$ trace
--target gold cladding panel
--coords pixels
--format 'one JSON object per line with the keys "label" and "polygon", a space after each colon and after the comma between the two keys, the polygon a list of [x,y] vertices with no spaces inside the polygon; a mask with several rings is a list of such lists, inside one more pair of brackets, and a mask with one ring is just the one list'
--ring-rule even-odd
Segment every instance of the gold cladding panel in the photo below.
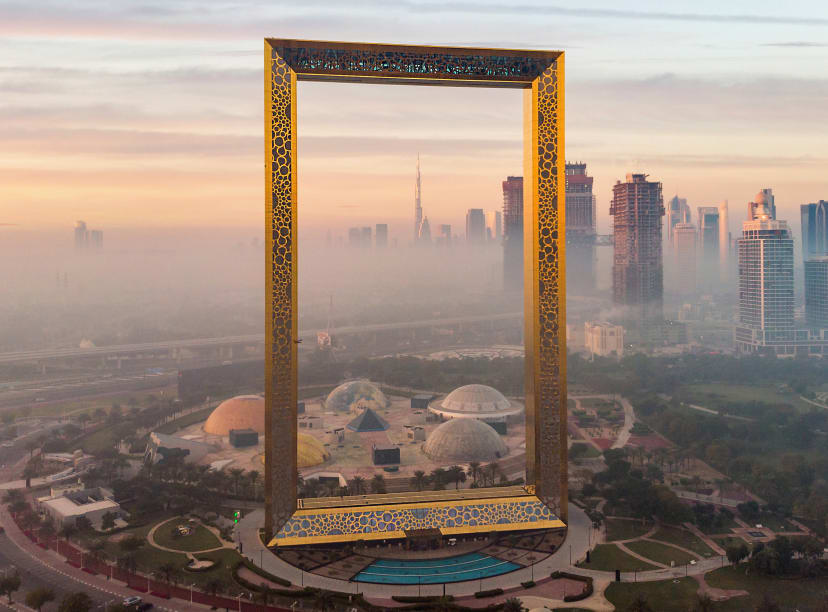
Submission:
{"label": "gold cladding panel", "polygon": [[520,66],[520,51],[367,45],[267,39],[265,43],[266,81],[266,143],[267,297],[268,317],[265,330],[270,344],[266,362],[266,531],[272,535],[296,511],[296,413],[297,379],[296,354],[297,323],[296,280],[296,86],[297,78],[330,80],[465,86],[489,82],[493,85],[527,88],[524,197],[526,292],[526,374],[527,426],[527,482],[534,485],[541,500],[565,521],[567,503],[564,233],[563,78],[563,53],[525,51],[525,66]]}

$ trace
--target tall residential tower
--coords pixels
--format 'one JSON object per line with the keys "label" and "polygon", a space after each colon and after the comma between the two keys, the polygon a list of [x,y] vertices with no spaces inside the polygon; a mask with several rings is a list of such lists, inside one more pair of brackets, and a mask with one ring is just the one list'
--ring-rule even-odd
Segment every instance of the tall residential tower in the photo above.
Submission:
{"label": "tall residential tower", "polygon": [[567,291],[577,295],[590,294],[595,290],[596,264],[596,206],[593,191],[593,177],[586,175],[586,163],[567,163],[565,167],[566,189],[566,202],[565,213],[566,227],[565,231],[567,252],[566,266]]}
{"label": "tall residential tower", "polygon": [[505,291],[520,291],[523,287],[523,177],[510,176],[502,183],[503,197],[503,285]]}
{"label": "tall residential tower", "polygon": [[615,304],[624,309],[623,317],[627,327],[636,330],[638,339],[644,342],[657,342],[662,338],[663,313],[662,217],[665,213],[663,203],[661,183],[648,181],[646,174],[627,174],[625,183],[618,181],[613,188],[613,198],[610,209],[614,227],[613,295]]}

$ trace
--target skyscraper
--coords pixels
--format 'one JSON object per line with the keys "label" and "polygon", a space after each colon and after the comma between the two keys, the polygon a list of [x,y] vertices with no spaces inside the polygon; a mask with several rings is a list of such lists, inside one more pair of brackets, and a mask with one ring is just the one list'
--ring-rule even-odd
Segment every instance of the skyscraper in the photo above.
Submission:
{"label": "skyscraper", "polygon": [[427,217],[425,217],[422,222],[419,233],[418,244],[425,246],[431,246],[431,236],[430,225]]}
{"label": "skyscraper", "polygon": [[362,227],[361,232],[362,246],[366,248],[371,248],[372,244],[372,229],[369,225],[368,227]]}
{"label": "skyscraper", "polygon": [[85,221],[76,221],[74,232],[74,245],[76,249],[82,249],[88,247],[89,235]]}
{"label": "skyscraper", "polygon": [[417,244],[419,240],[421,227],[423,218],[423,212],[421,200],[421,179],[419,153],[417,159],[415,190],[414,230],[413,233],[413,240],[414,244]]}
{"label": "skyscraper", "polygon": [[697,284],[697,250],[698,240],[696,227],[689,223],[677,223],[673,229],[673,240],[672,244],[676,262],[676,292],[682,295],[695,295]]}
{"label": "skyscraper", "polygon": [[472,208],[467,210],[466,219],[466,240],[469,245],[480,245],[485,243],[486,236],[485,227],[485,219],[484,210]]}
{"label": "skyscraper", "polygon": [[728,285],[731,278],[730,272],[731,264],[731,238],[729,222],[728,200],[724,200],[719,206],[719,265],[721,278],[722,282]]}
{"label": "skyscraper", "polygon": [[691,223],[691,211],[685,198],[680,198],[676,194],[668,203],[666,212],[667,218],[667,230],[668,242],[673,243],[674,231],[675,225],[679,223],[687,224]]}
{"label": "skyscraper", "polygon": [[103,248],[103,230],[91,230],[90,235],[90,245],[94,248],[98,249]]}
{"label": "skyscraper", "polygon": [[739,323],[735,331],[736,347],[742,352],[756,352],[760,348],[786,339],[794,326],[794,295],[793,240],[787,221],[777,221],[772,216],[772,210],[766,200],[751,208],[753,219],[744,222],[742,235],[738,242],[739,270]]}
{"label": "skyscraper", "polygon": [[437,239],[438,244],[442,246],[451,246],[451,224],[440,224],[439,227],[439,233]]}
{"label": "skyscraper", "polygon": [[697,211],[700,264],[699,279],[703,287],[709,290],[719,284],[720,276],[719,268],[720,264],[720,219],[719,208],[715,206],[700,206]]}
{"label": "skyscraper", "polygon": [[641,341],[654,342],[661,339],[663,318],[662,216],[666,213],[663,204],[662,183],[648,181],[646,174],[627,174],[626,182],[617,182],[613,188],[613,198],[610,209],[614,229],[613,294],[615,304],[625,309],[625,327],[636,329]]}
{"label": "skyscraper", "polygon": [[348,243],[349,247],[358,247],[362,246],[362,233],[360,228],[356,227],[353,227],[348,229]]}
{"label": "skyscraper", "polygon": [[502,182],[503,198],[503,244],[504,254],[503,259],[504,289],[508,291],[522,290],[523,286],[523,177],[510,176]]}
{"label": "skyscraper", "polygon": [[804,261],[815,256],[828,255],[828,201],[820,200],[819,202],[801,205],[801,222],[803,257]]}
{"label": "skyscraper", "polygon": [[755,201],[748,203],[748,211],[747,220],[754,220],[757,216],[757,210],[764,208],[770,219],[775,221],[776,217],[776,213],[775,200],[772,189],[768,188],[762,188],[757,194],[754,199]]}
{"label": "skyscraper", "polygon": [[804,262],[805,274],[805,311],[807,324],[810,328],[818,330],[828,329],[828,255],[810,258]]}
{"label": "skyscraper", "polygon": [[375,244],[377,248],[386,248],[388,245],[388,224],[375,224]]}
{"label": "skyscraper", "polygon": [[487,239],[491,241],[499,243],[502,236],[502,215],[501,211],[490,211],[485,213]]}
{"label": "skyscraper", "polygon": [[586,175],[586,164],[580,162],[565,164],[566,194],[565,216],[566,222],[566,268],[567,290],[579,294],[591,294],[595,287],[595,276],[596,252],[595,248],[596,232],[596,206],[593,191],[593,177]]}

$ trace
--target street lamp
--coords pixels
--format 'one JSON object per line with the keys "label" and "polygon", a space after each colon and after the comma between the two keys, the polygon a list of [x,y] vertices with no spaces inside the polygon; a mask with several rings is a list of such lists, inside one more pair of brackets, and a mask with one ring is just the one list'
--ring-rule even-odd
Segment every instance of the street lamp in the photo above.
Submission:
{"label": "street lamp", "polygon": [[189,585],[190,595],[190,602],[192,605],[193,601],[193,588],[195,585],[196,584],[192,583]]}

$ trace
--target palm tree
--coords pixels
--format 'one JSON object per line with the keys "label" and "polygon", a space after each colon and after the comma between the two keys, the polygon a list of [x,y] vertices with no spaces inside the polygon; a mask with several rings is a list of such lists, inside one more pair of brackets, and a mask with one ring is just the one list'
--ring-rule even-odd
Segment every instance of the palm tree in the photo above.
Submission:
{"label": "palm tree", "polygon": [[410,480],[410,485],[418,491],[422,491],[428,482],[428,478],[425,473],[425,472],[421,470],[416,470]]}
{"label": "palm tree", "polygon": [[489,483],[490,486],[494,486],[496,477],[500,472],[499,464],[497,462],[493,462],[484,467],[484,475]]}
{"label": "palm tree", "polygon": [[709,595],[705,593],[706,594],[697,595],[697,600],[695,605],[692,612],[713,612],[715,608],[715,603],[713,599]]}
{"label": "palm tree", "polygon": [[386,493],[386,485],[384,477],[382,474],[375,474],[371,482],[371,490],[373,493],[382,494]]}
{"label": "palm tree", "polygon": [[260,475],[258,471],[254,470],[250,470],[247,474],[251,491],[251,498],[256,500],[257,496],[257,486]]}
{"label": "palm tree", "polygon": [[501,607],[502,612],[523,612],[524,608],[521,601],[517,598],[514,597],[504,600],[502,608]]}
{"label": "palm tree", "polygon": [[60,530],[59,535],[65,539],[69,542],[73,536],[77,533],[78,529],[70,524],[68,524],[63,526]]}
{"label": "palm tree", "polygon": [[214,597],[215,597],[217,593],[224,591],[224,583],[220,579],[216,578],[212,578],[206,582],[204,586],[205,590]]}
{"label": "palm tree", "polygon": [[244,469],[235,468],[229,469],[229,474],[233,484],[234,495],[238,496],[238,488],[239,482],[241,478],[244,473]]}
{"label": "palm tree", "polygon": [[434,486],[434,490],[441,490],[445,488],[446,475],[446,471],[442,468],[435,468],[431,473],[430,478]]}
{"label": "palm tree", "polygon": [[166,562],[158,567],[157,571],[163,578],[165,582],[170,583],[176,584],[179,571],[177,565],[171,562]]}
{"label": "palm tree", "polygon": [[39,612],[43,605],[54,600],[55,596],[54,591],[48,588],[37,588],[28,592],[25,598],[26,605],[37,610]]}
{"label": "palm tree", "polygon": [[467,475],[472,478],[475,485],[477,484],[479,477],[481,473],[481,467],[480,462],[474,461],[469,463],[469,466],[467,471]]}
{"label": "palm tree", "polygon": [[351,495],[362,495],[365,490],[365,479],[358,475],[356,475],[350,480],[350,484]]}
{"label": "palm tree", "polygon": [[447,469],[449,481],[454,483],[456,490],[459,489],[459,483],[465,483],[466,479],[466,474],[460,466],[454,465]]}

